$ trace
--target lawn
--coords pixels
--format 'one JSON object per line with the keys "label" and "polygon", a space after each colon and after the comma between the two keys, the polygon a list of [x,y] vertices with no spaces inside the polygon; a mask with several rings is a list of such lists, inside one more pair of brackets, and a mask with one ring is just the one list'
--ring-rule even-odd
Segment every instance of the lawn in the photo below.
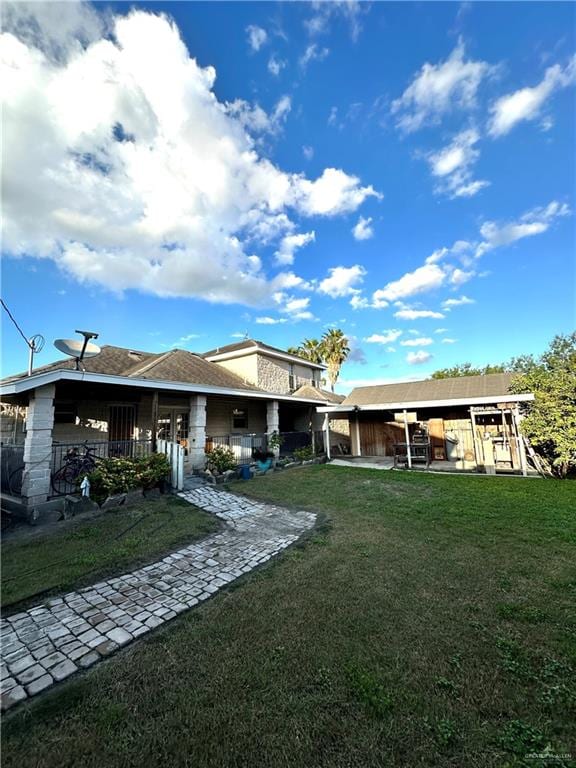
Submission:
{"label": "lawn", "polygon": [[97,519],[84,520],[80,517],[70,525],[58,524],[61,528],[51,526],[45,533],[40,528],[29,537],[5,536],[2,545],[2,606],[12,605],[17,602],[45,599],[48,594],[76,586],[94,583],[102,578],[122,573],[138,564],[150,562],[181,544],[209,533],[218,527],[217,520],[174,496],[166,496],[153,500],[144,500],[136,505],[100,515]]}
{"label": "lawn", "polygon": [[[576,755],[575,629],[576,557],[575,483],[536,479],[469,477],[311,466],[236,485],[235,490],[262,499],[322,513],[318,529],[308,540],[256,573],[78,679],[5,718],[3,766],[84,766],[196,766],[200,768],[379,768],[520,766],[540,763],[525,756],[545,750]],[[567,758],[550,764],[573,765]]]}

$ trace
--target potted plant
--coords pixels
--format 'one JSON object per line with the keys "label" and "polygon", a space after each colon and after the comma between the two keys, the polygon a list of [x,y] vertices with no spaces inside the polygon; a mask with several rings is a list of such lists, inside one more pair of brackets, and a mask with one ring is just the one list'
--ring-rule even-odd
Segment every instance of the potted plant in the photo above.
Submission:
{"label": "potted plant", "polygon": [[275,455],[272,451],[266,451],[258,449],[255,449],[252,454],[253,458],[256,462],[257,466],[260,471],[265,472],[271,468]]}

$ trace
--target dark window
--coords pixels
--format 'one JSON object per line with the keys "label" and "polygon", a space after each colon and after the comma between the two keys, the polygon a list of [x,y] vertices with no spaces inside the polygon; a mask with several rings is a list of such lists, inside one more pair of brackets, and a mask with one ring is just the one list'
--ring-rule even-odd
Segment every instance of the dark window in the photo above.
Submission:
{"label": "dark window", "polygon": [[77,413],[77,406],[73,403],[55,403],[54,412],[54,423],[59,424],[75,424]]}
{"label": "dark window", "polygon": [[232,412],[232,425],[234,429],[244,429],[248,427],[247,411],[243,409],[234,408]]}

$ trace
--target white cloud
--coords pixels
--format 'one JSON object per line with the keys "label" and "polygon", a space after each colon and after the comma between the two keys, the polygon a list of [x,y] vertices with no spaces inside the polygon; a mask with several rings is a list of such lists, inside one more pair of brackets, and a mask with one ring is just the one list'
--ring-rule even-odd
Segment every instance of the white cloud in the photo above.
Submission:
{"label": "white cloud", "polygon": [[442,302],[442,307],[447,310],[457,306],[474,304],[476,301],[464,295],[460,296],[462,297],[452,299],[448,299]]}
{"label": "white cloud", "polygon": [[449,338],[443,338],[441,341],[441,343],[446,344],[452,344],[457,343],[457,339]]}
{"label": "white cloud", "polygon": [[557,64],[547,69],[541,82],[536,86],[523,88],[499,98],[490,108],[491,116],[488,127],[489,134],[493,137],[498,137],[506,134],[518,123],[525,120],[534,120],[540,116],[542,107],[546,101],[555,91],[568,86],[576,80],[576,56],[574,56],[567,66],[563,68]]}
{"label": "white cloud", "polygon": [[421,346],[428,346],[434,343],[433,339],[429,337],[417,337],[419,338],[409,339],[400,342],[400,346],[414,346],[412,347]]}
{"label": "white cloud", "polygon": [[450,278],[450,283],[454,285],[462,285],[476,275],[473,270],[465,271],[459,268],[455,268],[451,273]]}
{"label": "white cloud", "polygon": [[524,214],[519,221],[501,224],[491,221],[484,222],[480,229],[480,233],[484,240],[477,246],[475,254],[478,257],[495,248],[509,245],[518,240],[545,232],[556,218],[571,215],[571,210],[567,204],[553,201],[545,207],[536,208]]}
{"label": "white cloud", "polygon": [[273,318],[269,316],[262,316],[255,319],[256,324],[267,325],[283,324],[287,322],[287,318]]}
{"label": "white cloud", "polygon": [[307,281],[291,272],[282,272],[275,276],[272,282],[274,290],[279,291],[286,289],[297,288],[301,290],[312,290],[313,286],[312,283]]}
{"label": "white cloud", "polygon": [[268,70],[273,76],[278,77],[280,73],[287,65],[287,61],[285,60],[279,59],[274,52],[269,58],[267,66]]}
{"label": "white cloud", "polygon": [[374,300],[394,301],[408,297],[440,287],[446,281],[446,271],[436,264],[425,264],[412,272],[407,273],[398,280],[388,283],[385,287],[374,292],[373,296]]}
{"label": "white cloud", "polygon": [[362,296],[359,294],[354,294],[350,301],[350,305],[354,310],[367,308],[371,305],[367,298]]}
{"label": "white cloud", "polygon": [[432,359],[433,355],[425,350],[420,350],[416,352],[409,352],[406,357],[406,361],[411,365],[418,365],[426,363]]}
{"label": "white cloud", "polygon": [[84,2],[68,2],[64,10],[60,4],[48,2],[23,2],[19,0],[6,0],[2,4],[2,28],[6,31],[14,31],[27,46],[38,49],[49,59],[56,63],[63,63],[75,54],[80,53],[86,45],[97,40],[109,31],[109,19],[107,14],[100,13],[92,6]]}
{"label": "white cloud", "polygon": [[436,188],[436,192],[448,195],[453,198],[458,197],[471,197],[483,188],[489,185],[489,181],[481,180],[472,181],[472,167],[478,159],[480,152],[475,146],[479,140],[479,133],[474,129],[468,129],[457,134],[449,145],[438,152],[429,154],[427,157],[432,173],[439,181]]}
{"label": "white cloud", "polygon": [[446,61],[434,65],[426,63],[400,98],[392,102],[391,112],[398,115],[397,126],[407,133],[412,132],[427,124],[437,124],[443,115],[456,108],[469,110],[475,106],[477,91],[482,79],[493,70],[486,62],[465,60],[465,47],[461,40],[457,46]]}
{"label": "white cloud", "polygon": [[304,53],[299,60],[299,64],[302,69],[306,69],[309,63],[313,61],[323,61],[330,53],[329,49],[325,47],[321,48],[315,43],[308,45]]}
{"label": "white cloud", "polygon": [[321,281],[318,288],[319,292],[326,294],[334,298],[346,296],[356,293],[358,284],[361,284],[367,271],[360,265],[355,265],[351,267],[336,267],[329,269],[329,276]]}
{"label": "white cloud", "polygon": [[266,30],[255,25],[249,25],[246,29],[249,44],[252,51],[257,52],[267,42],[268,36]]}
{"label": "white cloud", "polygon": [[298,178],[296,190],[296,203],[299,209],[306,215],[318,215],[331,216],[356,210],[368,196],[373,196],[380,200],[382,195],[374,190],[372,186],[363,187],[359,186],[359,178],[348,175],[339,169],[327,168],[317,180],[311,182],[303,177]]}
{"label": "white cloud", "polygon": [[358,39],[362,28],[360,20],[361,15],[369,11],[369,5],[360,3],[358,0],[332,0],[329,2],[313,2],[312,7],[314,14],[308,19],[304,21],[304,25],[309,35],[313,36],[328,33],[330,29],[330,23],[333,18],[338,17],[342,18],[348,25],[351,38],[355,43]]}
{"label": "white cloud", "polygon": [[314,154],[314,149],[312,146],[304,145],[302,148],[303,154],[306,159],[306,160],[310,160],[313,158]]}
{"label": "white cloud", "polygon": [[271,113],[267,114],[258,104],[252,105],[246,101],[241,99],[237,99],[231,102],[226,105],[228,113],[235,118],[250,132],[254,134],[263,133],[275,134],[279,132],[284,124],[291,109],[291,99],[288,95],[284,95],[279,99]]}
{"label": "white cloud", "polygon": [[[258,244],[275,242],[296,229],[292,216],[333,215],[355,211],[367,197],[378,193],[343,171],[328,167],[316,180],[283,171],[258,153],[258,145],[240,115],[231,114],[229,105],[219,102],[214,92],[215,70],[191,58],[174,23],[164,16],[138,11],[110,18],[107,35],[85,42],[62,35],[57,61],[29,40],[38,38],[47,49],[57,47],[37,32],[46,12],[42,2],[27,7],[35,22],[18,16],[5,26],[2,37],[4,142],[11,150],[4,156],[4,249],[7,254],[50,258],[80,283],[95,283],[114,291],[134,289],[162,296],[196,296],[212,302],[239,302],[256,306],[268,305],[274,288],[255,252]],[[63,30],[77,29],[77,12],[71,3],[58,4]],[[289,97],[282,97],[268,118],[281,125],[290,107]],[[66,22],[68,12],[75,13],[73,23]]]}
{"label": "white cloud", "polygon": [[289,235],[286,236],[281,240],[279,248],[275,254],[276,263],[284,265],[292,264],[294,260],[294,253],[297,249],[302,247],[315,240],[315,231],[309,231],[311,232]]}
{"label": "white cloud", "polygon": [[381,334],[373,334],[369,337],[365,338],[364,341],[368,343],[376,343],[385,345],[393,343],[402,335],[402,331],[397,329],[392,329],[388,330],[384,330]]}
{"label": "white cloud", "polygon": [[365,218],[360,216],[359,220],[353,228],[352,231],[354,238],[359,241],[366,240],[372,238],[374,234],[374,231],[372,225],[372,217]]}
{"label": "white cloud", "polygon": [[394,317],[401,319],[413,320],[427,318],[433,318],[440,319],[444,318],[444,314],[436,311],[426,310],[402,309],[394,313]]}

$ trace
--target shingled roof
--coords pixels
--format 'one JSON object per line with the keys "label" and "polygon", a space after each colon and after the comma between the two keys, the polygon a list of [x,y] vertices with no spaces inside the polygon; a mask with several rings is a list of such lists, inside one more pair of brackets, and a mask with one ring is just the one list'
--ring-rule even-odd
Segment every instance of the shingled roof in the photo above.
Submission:
{"label": "shingled roof", "polygon": [[[99,355],[81,361],[86,372],[121,376],[138,379],[148,379],[186,383],[259,392],[264,391],[244,382],[242,378],[222,367],[209,362],[198,355],[185,350],[176,349],[163,353],[148,353],[104,344]],[[59,370],[75,369],[75,360],[67,358],[35,369],[34,374],[44,373]],[[2,380],[4,384],[28,377],[25,372]]]}
{"label": "shingled roof", "polygon": [[267,344],[261,341],[252,339],[245,339],[243,341],[215,348],[202,354],[205,359],[215,358],[221,355],[233,355],[238,352],[248,354],[256,351],[267,352],[274,356],[280,356],[284,358],[289,358],[297,362],[320,369],[325,367],[324,365],[311,362],[305,358]]}
{"label": "shingled roof", "polygon": [[292,396],[305,398],[314,399],[324,403],[341,404],[345,398],[344,396],[305,384],[296,390]]}
{"label": "shingled roof", "polygon": [[431,379],[419,381],[360,387],[355,388],[342,403],[342,405],[371,405],[391,403],[414,402],[489,397],[505,399],[509,391],[512,375],[508,373],[498,373],[475,376],[468,376],[440,379]]}

